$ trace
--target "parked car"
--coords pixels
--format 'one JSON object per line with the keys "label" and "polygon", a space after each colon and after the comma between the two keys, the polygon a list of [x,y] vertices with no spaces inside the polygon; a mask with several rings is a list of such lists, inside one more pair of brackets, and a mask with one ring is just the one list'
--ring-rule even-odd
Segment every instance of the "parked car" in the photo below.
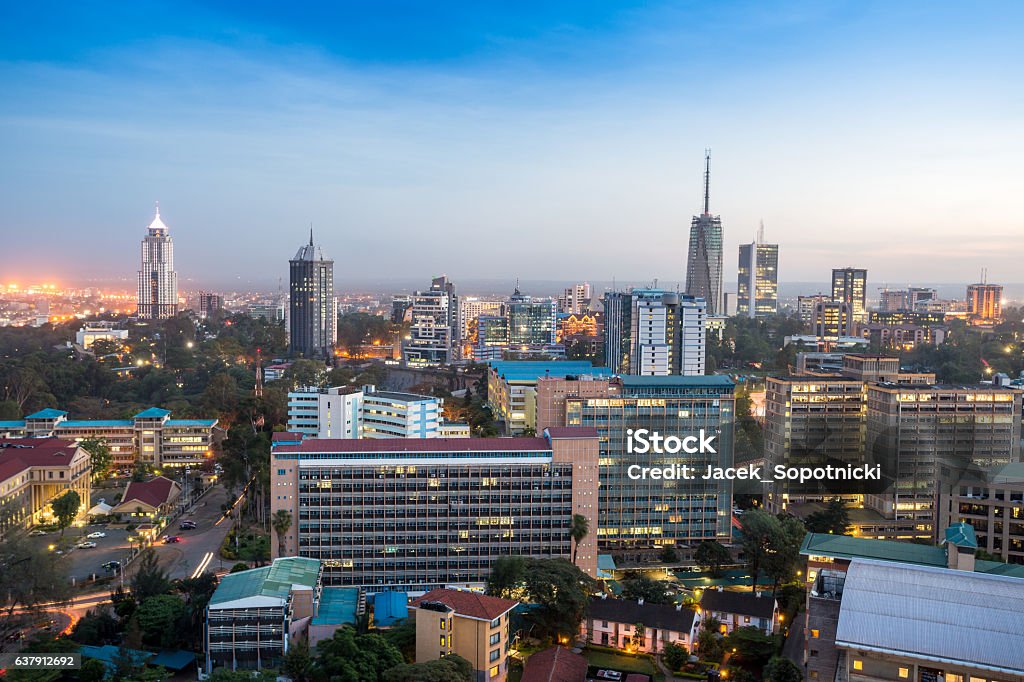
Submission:
{"label": "parked car", "polygon": [[37,529],[32,531],[29,534],[30,537],[34,537],[43,536],[47,535],[47,532],[42,530]]}
{"label": "parked car", "polygon": [[192,530],[197,528],[197,524],[193,521],[185,520],[180,523],[179,528],[182,530]]}
{"label": "parked car", "polygon": [[118,571],[121,565],[119,561],[113,560],[103,563],[101,566],[104,570],[109,571]]}
{"label": "parked car", "polygon": [[86,537],[93,539],[105,538],[107,533],[99,531],[89,533]]}
{"label": "parked car", "polygon": [[168,544],[171,544],[180,542],[180,537],[176,536],[166,536],[164,541]]}
{"label": "parked car", "polygon": [[77,547],[81,549],[93,548],[97,547],[97,543],[90,541],[78,543]]}

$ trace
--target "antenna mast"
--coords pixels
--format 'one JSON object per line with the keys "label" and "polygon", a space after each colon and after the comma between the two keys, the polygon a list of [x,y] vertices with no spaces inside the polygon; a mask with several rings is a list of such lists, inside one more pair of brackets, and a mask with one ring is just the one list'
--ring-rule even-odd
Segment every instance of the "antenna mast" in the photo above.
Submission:
{"label": "antenna mast", "polygon": [[705,179],[704,206],[704,215],[709,215],[709,198],[710,176],[710,148],[705,148]]}

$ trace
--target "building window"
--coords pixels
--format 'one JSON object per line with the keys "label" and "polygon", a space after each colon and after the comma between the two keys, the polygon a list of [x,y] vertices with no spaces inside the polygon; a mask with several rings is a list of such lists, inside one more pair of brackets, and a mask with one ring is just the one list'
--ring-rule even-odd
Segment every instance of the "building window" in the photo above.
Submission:
{"label": "building window", "polygon": [[444,635],[440,635],[440,646],[445,647],[446,645],[446,639]]}
{"label": "building window", "polygon": [[490,668],[489,675],[491,677],[497,677],[499,673],[499,666],[494,666]]}
{"label": "building window", "polygon": [[744,619],[744,624],[749,624],[751,619],[750,618],[749,616],[745,616]]}
{"label": "building window", "polygon": [[440,629],[445,631],[446,627],[446,619],[441,617],[440,622]]}
{"label": "building window", "polygon": [[811,637],[814,638],[818,638],[820,634],[818,629],[812,629],[811,632]]}
{"label": "building window", "polygon": [[900,667],[898,671],[899,677],[903,679],[905,679],[909,677],[909,669],[904,667]]}
{"label": "building window", "polygon": [[495,619],[490,623],[490,627],[492,628],[496,628],[500,626],[501,622],[501,618],[500,617],[496,619]]}
{"label": "building window", "polygon": [[492,645],[496,644],[500,642],[501,633],[499,632],[491,635],[490,638],[489,643]]}
{"label": "building window", "polygon": [[857,671],[863,670],[863,661],[856,658],[853,662],[853,666],[854,670],[859,670]]}
{"label": "building window", "polygon": [[497,661],[500,657],[501,653],[500,649],[491,650],[489,656],[489,661],[493,663],[493,662]]}

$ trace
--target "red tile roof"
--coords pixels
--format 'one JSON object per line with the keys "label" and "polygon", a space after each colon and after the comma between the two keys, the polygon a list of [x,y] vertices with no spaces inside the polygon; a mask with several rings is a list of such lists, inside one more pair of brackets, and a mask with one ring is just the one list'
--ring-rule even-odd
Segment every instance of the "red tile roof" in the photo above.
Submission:
{"label": "red tile roof", "polygon": [[588,667],[587,661],[582,655],[573,653],[565,647],[557,646],[532,654],[527,660],[521,682],[581,682],[585,680]]}
{"label": "red tile roof", "polygon": [[168,502],[174,489],[180,487],[177,483],[163,476],[159,476],[145,482],[129,482],[121,501],[118,506],[134,501],[141,502],[153,507],[160,507]]}
{"label": "red tile roof", "polygon": [[549,427],[545,430],[552,438],[571,439],[575,439],[598,438],[598,430],[594,427]]}
{"label": "red tile roof", "polygon": [[277,445],[273,447],[275,453],[309,453],[390,452],[471,452],[532,451],[550,452],[551,448],[547,440],[541,437],[517,437],[513,438],[441,438],[431,439],[409,438],[367,439],[308,439],[297,445]]}
{"label": "red tile roof", "polygon": [[77,444],[73,441],[55,438],[17,438],[15,439],[0,439],[0,481],[8,479],[33,466],[65,466],[70,463],[78,449]]}
{"label": "red tile roof", "polygon": [[470,591],[443,589],[435,589],[414,600],[409,606],[417,607],[424,602],[440,602],[455,610],[457,615],[491,621],[506,613],[516,606],[519,602],[512,600],[497,598]]}

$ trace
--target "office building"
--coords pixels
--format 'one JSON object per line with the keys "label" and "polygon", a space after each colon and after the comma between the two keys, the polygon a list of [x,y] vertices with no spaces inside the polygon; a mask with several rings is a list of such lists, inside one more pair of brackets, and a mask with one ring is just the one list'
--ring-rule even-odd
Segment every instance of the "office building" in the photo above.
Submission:
{"label": "office building", "polygon": [[[597,434],[591,429],[550,428],[541,437],[499,438],[340,440],[305,439],[278,434],[271,452],[272,513],[285,508],[296,520],[285,535],[283,549],[272,536],[273,556],[296,554],[324,561],[324,584],[365,587],[370,593],[388,590],[422,591],[448,586],[483,587],[494,559],[507,555],[571,558],[574,547],[569,531],[573,514],[581,514],[593,523],[597,513]],[[596,575],[596,533],[589,534],[576,551],[577,565],[591,576]]]}
{"label": "office building", "polygon": [[867,320],[866,294],[867,290],[867,269],[849,268],[832,269],[832,300],[846,303],[849,307],[854,320],[862,322]]}
{"label": "office building", "polygon": [[508,679],[508,659],[511,646],[510,627],[511,612],[520,602],[463,590],[434,589],[412,601],[409,606],[415,622],[417,663],[436,660],[448,655],[460,656],[472,665],[474,682],[503,682]]}
{"label": "office building", "polygon": [[77,492],[82,502],[77,519],[84,519],[90,506],[91,478],[90,456],[72,440],[49,437],[31,437],[27,438],[0,439],[0,511],[0,537],[4,537],[10,529],[35,524],[56,522],[49,503],[69,490]]}
{"label": "office building", "polygon": [[499,300],[485,299],[472,296],[460,296],[458,305],[459,321],[459,340],[468,345],[474,345],[477,340],[478,319],[482,316],[493,316],[502,317],[504,301]]}
{"label": "office building", "polygon": [[855,328],[854,323],[856,318],[852,308],[849,303],[842,301],[825,300],[814,303],[812,319],[812,334],[818,338],[819,345],[827,347],[845,337],[853,337]]}
{"label": "office building", "polygon": [[[495,419],[501,422],[507,435],[519,435],[529,431],[538,433],[536,390],[539,380],[550,378],[583,377],[608,377],[611,373],[607,368],[595,367],[588,361],[494,361],[489,363],[487,400]],[[546,423],[545,425],[561,426],[565,423]]]}
{"label": "office building", "polygon": [[222,295],[214,293],[204,292],[200,292],[198,296],[198,315],[200,319],[206,319],[222,311],[224,307],[224,300]]}
{"label": "office building", "polygon": [[457,424],[445,425],[442,411],[443,399],[426,395],[378,390],[372,384],[360,388],[344,386],[338,387],[297,389],[288,393],[288,432],[304,436],[323,439],[388,438],[432,438],[445,437],[445,427],[449,426],[447,433],[462,436],[465,426]]}
{"label": "office building", "polygon": [[865,502],[888,517],[913,523],[913,537],[934,541],[938,533],[936,508],[940,477],[951,477],[972,467],[992,467],[1017,462],[1020,458],[1021,390],[988,385],[970,386],[873,384],[867,387],[866,431],[869,461],[882,464],[883,477],[892,485],[882,494]]}
{"label": "office building", "polygon": [[702,299],[706,302],[706,311],[708,315],[719,315],[724,311],[723,294],[723,231],[721,217],[711,215],[709,205],[710,169],[710,153],[706,153],[703,214],[692,217],[690,232],[687,264],[685,293],[689,296]]}
{"label": "office building", "polygon": [[[730,481],[698,478],[664,480],[630,477],[630,466],[666,468],[686,465],[702,474],[710,467],[733,467],[734,423],[734,385],[727,376],[619,377],[604,384],[596,380],[593,385],[606,390],[605,396],[595,397],[586,382],[579,382],[580,395],[562,394],[554,391],[537,394],[564,400],[565,426],[595,428],[599,436],[600,448],[599,472],[600,482],[597,531],[599,545],[630,560],[656,557],[664,546],[697,543],[704,540],[728,541],[733,487]],[[713,445],[702,452],[669,454],[629,452],[630,433],[639,429],[679,436],[713,435]],[[538,405],[538,414],[557,414],[561,408],[556,405]]]}
{"label": "office building", "polygon": [[433,279],[430,289],[425,291],[418,291],[413,295],[411,311],[412,323],[409,336],[402,345],[403,360],[407,366],[437,366],[446,365],[457,359],[460,328],[460,319],[458,307],[459,300],[455,290],[455,285],[443,275]]}
{"label": "office building", "polygon": [[511,347],[529,347],[542,346],[556,343],[556,323],[557,311],[555,301],[548,299],[535,299],[521,293],[517,287],[505,307],[508,324],[508,342]]}
{"label": "office building", "polygon": [[778,244],[763,244],[763,224],[756,240],[749,244],[740,245],[739,250],[737,301],[737,314],[753,318],[775,316],[778,311]]}
{"label": "office building", "polygon": [[404,438],[439,438],[443,422],[442,399],[431,396],[395,391],[380,391],[372,386],[364,387],[361,410],[361,437],[371,439]]}
{"label": "office building", "polygon": [[819,294],[804,296],[798,296],[797,311],[798,316],[801,322],[809,328],[813,323],[816,305],[821,302],[829,300],[829,296],[819,293]]}
{"label": "office building", "polygon": [[270,323],[279,323],[285,321],[286,317],[286,309],[284,304],[280,303],[252,303],[246,309],[246,314],[250,317],[257,319],[261,318]]}
{"label": "office building", "polygon": [[138,319],[147,320],[167,319],[176,316],[179,307],[177,274],[174,269],[173,252],[173,242],[168,229],[160,217],[159,204],[155,215],[142,242],[141,255],[141,266],[138,272],[137,307]]}
{"label": "office building", "polygon": [[968,285],[966,295],[968,320],[974,325],[989,325],[999,323],[1002,319],[1002,303],[1003,287],[999,285],[983,283]]}
{"label": "office building", "polygon": [[878,312],[885,313],[891,313],[905,311],[916,311],[920,308],[926,308],[930,302],[937,300],[937,292],[934,288],[918,287],[910,287],[906,289],[896,290],[883,289],[880,293]]}
{"label": "office building", "polygon": [[138,461],[157,467],[176,467],[200,464],[212,457],[213,442],[219,431],[216,419],[171,419],[170,411],[153,407],[134,415],[131,419],[115,420],[69,420],[67,412],[50,408],[38,411],[20,420],[0,421],[0,435],[7,434],[12,437],[54,437],[78,441],[88,438],[103,438],[110,447],[114,468],[130,468]]}
{"label": "office building", "polygon": [[704,300],[658,289],[635,289],[628,292],[610,292],[605,295],[605,365],[615,373],[643,376],[702,375],[705,370],[707,307]]}
{"label": "office building", "polygon": [[275,558],[271,565],[225,575],[221,579],[207,606],[204,631],[205,651],[205,671],[208,675],[216,668],[227,668],[231,670],[259,670],[265,668],[280,668],[289,649],[305,635],[310,621],[316,614],[321,595],[321,566],[318,560],[298,557]]}
{"label": "office building", "polygon": [[308,437],[329,438],[361,438],[361,414],[364,392],[354,387],[341,386],[327,388],[299,388],[288,392],[288,419],[287,428],[290,433],[298,433]]}
{"label": "office building", "polygon": [[800,553],[807,558],[804,661],[807,680],[938,680],[957,681],[1024,680],[1024,660],[1020,643],[1022,598],[1024,594],[1024,567],[977,559],[974,531],[967,523],[950,529],[939,546],[810,533],[805,537]]}
{"label": "office building", "polygon": [[587,282],[583,282],[564,289],[563,293],[558,300],[558,312],[567,314],[580,316],[589,312],[592,295],[591,285]]}
{"label": "office building", "polygon": [[975,530],[979,549],[1012,564],[1024,564],[1024,463],[1015,462],[1010,464],[984,469],[972,469],[959,473],[948,471],[942,478],[939,496],[937,529],[940,536],[950,527],[960,523],[969,523]]}
{"label": "office building", "polygon": [[288,322],[289,326],[289,345],[291,353],[309,358],[330,356],[337,341],[337,300],[335,296],[333,279],[334,261],[325,258],[320,247],[314,246],[312,228],[309,243],[301,247],[290,262],[290,289]]}
{"label": "office building", "polygon": [[92,348],[93,343],[100,340],[118,343],[128,340],[128,330],[116,328],[118,323],[110,321],[101,321],[86,321],[80,330],[76,333],[76,344],[88,350]]}

